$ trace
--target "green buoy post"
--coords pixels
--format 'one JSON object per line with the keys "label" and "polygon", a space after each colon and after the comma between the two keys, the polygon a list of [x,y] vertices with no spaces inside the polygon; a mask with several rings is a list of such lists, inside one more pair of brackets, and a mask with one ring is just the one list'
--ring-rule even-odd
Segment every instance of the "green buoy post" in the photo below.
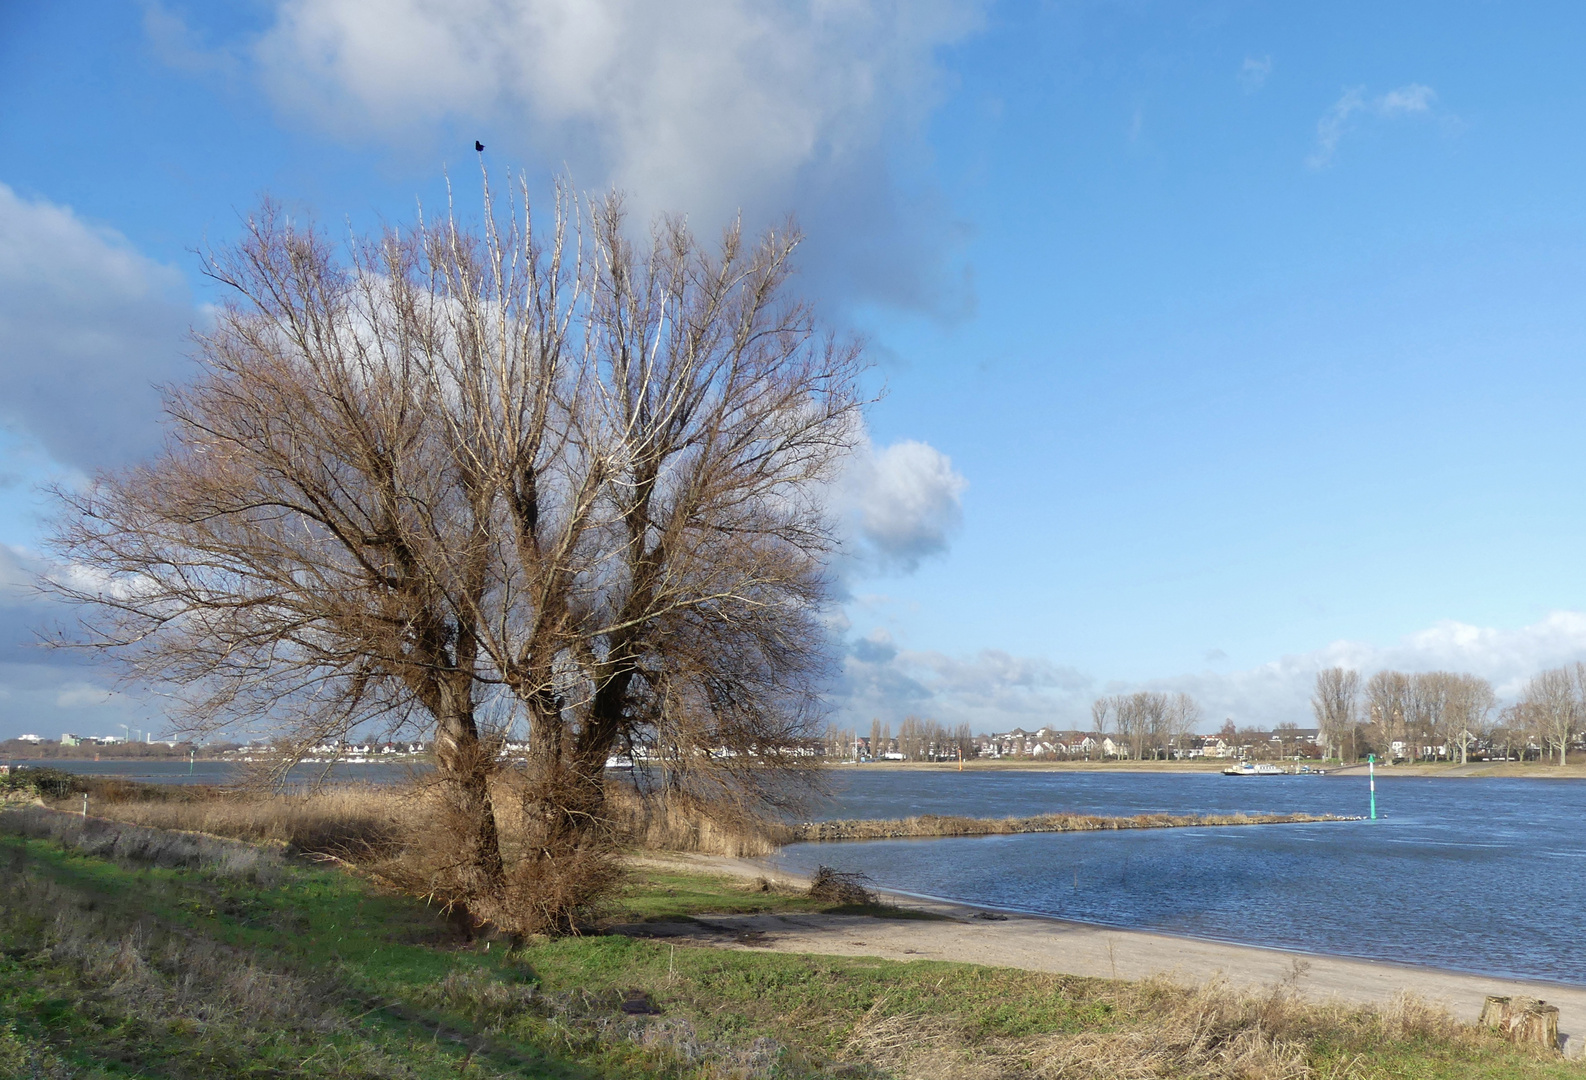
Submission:
{"label": "green buoy post", "polygon": [[1375,793],[1374,754],[1368,754],[1368,771],[1370,779],[1369,783],[1370,791],[1370,820],[1377,820]]}

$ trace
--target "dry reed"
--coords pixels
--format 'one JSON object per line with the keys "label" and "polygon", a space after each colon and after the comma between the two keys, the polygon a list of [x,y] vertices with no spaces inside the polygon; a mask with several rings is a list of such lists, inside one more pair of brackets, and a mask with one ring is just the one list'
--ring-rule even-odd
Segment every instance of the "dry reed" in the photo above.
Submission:
{"label": "dry reed", "polygon": [[1118,817],[1066,814],[1054,814],[1020,818],[975,818],[929,815],[892,820],[839,820],[768,828],[768,834],[780,843],[1016,834],[1275,824],[1345,821],[1356,819],[1331,815],[1289,814],[1179,815],[1152,814]]}
{"label": "dry reed", "polygon": [[[355,863],[391,857],[418,839],[431,812],[429,784],[409,785],[344,785],[301,794],[264,795],[259,793],[122,784],[95,790],[90,796],[90,814],[151,828],[197,832],[256,842],[280,842],[297,851],[331,854]],[[609,835],[620,847],[749,857],[770,852],[781,842],[774,831],[740,808],[666,796],[642,797],[626,783],[613,783],[608,790],[605,824]],[[510,773],[499,779],[495,793],[502,844],[510,853],[520,841],[517,817],[509,811],[513,797]],[[53,802],[61,810],[77,810],[81,805],[75,796]]]}
{"label": "dry reed", "polygon": [[[278,842],[296,851],[331,854],[348,859],[393,851],[408,825],[412,811],[405,790],[387,786],[361,785],[329,788],[310,794],[257,795],[209,790],[207,797],[184,801],[150,799],[144,791],[131,791],[128,799],[90,798],[90,814],[155,829],[195,832],[253,842]],[[64,809],[76,809],[69,801],[59,804]]]}

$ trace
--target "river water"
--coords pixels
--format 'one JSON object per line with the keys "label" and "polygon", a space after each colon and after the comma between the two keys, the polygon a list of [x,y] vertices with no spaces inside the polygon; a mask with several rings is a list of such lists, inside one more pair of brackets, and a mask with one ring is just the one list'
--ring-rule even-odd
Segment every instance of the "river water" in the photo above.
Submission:
{"label": "river water", "polygon": [[[1464,778],[1433,779],[1378,776],[1378,821],[790,845],[774,859],[782,869],[806,873],[820,864],[865,873],[887,890],[1098,924],[1515,977],[1586,985],[1586,781]],[[822,818],[893,818],[926,813],[995,817],[1064,812],[1105,814],[1254,812],[1367,813],[1367,777],[1224,777],[1220,775],[1057,772],[918,772],[910,770],[854,769],[839,773]]]}
{"label": "river water", "polygon": [[[156,759],[108,760],[55,759],[19,760],[13,764],[57,769],[72,773],[114,777],[144,783],[204,784],[220,786],[236,782],[244,774],[241,763],[221,761],[196,761]],[[428,772],[432,768],[427,763],[404,761],[382,761],[377,759],[362,763],[341,762],[333,766],[330,779],[339,783],[404,783],[416,773]],[[294,768],[289,776],[292,782],[305,785],[321,779],[326,765],[303,764]]]}

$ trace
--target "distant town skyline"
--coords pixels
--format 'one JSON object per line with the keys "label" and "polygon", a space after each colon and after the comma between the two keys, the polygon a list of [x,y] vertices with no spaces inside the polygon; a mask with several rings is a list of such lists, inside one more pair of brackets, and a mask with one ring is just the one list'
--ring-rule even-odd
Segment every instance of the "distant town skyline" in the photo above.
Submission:
{"label": "distant town skyline", "polygon": [[194,251],[229,243],[263,194],[338,235],[434,213],[452,192],[464,217],[477,210],[481,160],[500,194],[522,170],[532,202],[546,206],[558,175],[588,189],[622,188],[638,216],[677,211],[708,236],[739,212],[754,230],[795,215],[807,233],[799,284],[833,327],[868,338],[876,396],[860,452],[831,496],[848,538],[830,623],[841,661],[828,695],[836,722],[856,730],[915,714],[978,731],[1084,727],[1093,697],[1142,687],[1193,694],[1211,732],[1231,716],[1240,726],[1308,725],[1311,679],[1321,666],[1470,671],[1510,699],[1534,671],[1586,657],[1586,504],[1577,475],[1586,456],[1586,188],[1580,139],[1586,79],[1574,54],[1586,14],[1572,5],[1338,4],[1307,11],[1273,3],[1019,5],[955,0],[903,5],[594,4],[550,19],[539,0],[473,7],[281,0],[239,8],[151,2],[8,6],[0,19],[0,441],[0,736],[161,728],[159,700],[118,693],[108,673],[33,640],[63,614],[33,593],[50,504],[39,488],[134,462],[160,443],[157,387],[188,376],[189,339],[223,297]]}

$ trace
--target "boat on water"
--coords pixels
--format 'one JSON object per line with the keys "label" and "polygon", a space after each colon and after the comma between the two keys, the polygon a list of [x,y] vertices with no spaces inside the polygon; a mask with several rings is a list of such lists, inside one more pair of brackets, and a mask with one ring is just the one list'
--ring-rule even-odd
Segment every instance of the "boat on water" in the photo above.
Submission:
{"label": "boat on water", "polygon": [[1265,762],[1252,763],[1248,762],[1242,762],[1227,767],[1222,770],[1224,775],[1237,776],[1262,775],[1286,775],[1286,771],[1278,766]]}

